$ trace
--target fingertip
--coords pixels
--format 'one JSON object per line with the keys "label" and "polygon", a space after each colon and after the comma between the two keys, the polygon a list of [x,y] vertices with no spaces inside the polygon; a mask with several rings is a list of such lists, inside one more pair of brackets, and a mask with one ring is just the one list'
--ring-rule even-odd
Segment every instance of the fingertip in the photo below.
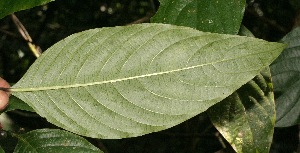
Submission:
{"label": "fingertip", "polygon": [[[7,106],[9,101],[9,97],[10,93],[2,90],[0,90],[0,111],[4,110]],[[0,87],[5,88],[10,88],[10,85],[5,80],[0,77]]]}
{"label": "fingertip", "polygon": [[8,104],[9,99],[9,95],[5,92],[4,91],[0,91],[0,111],[4,110],[7,106]]}

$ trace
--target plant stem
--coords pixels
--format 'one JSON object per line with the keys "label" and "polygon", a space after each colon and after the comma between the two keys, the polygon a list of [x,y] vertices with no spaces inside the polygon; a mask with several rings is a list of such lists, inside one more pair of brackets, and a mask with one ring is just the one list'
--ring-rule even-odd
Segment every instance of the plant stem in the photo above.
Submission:
{"label": "plant stem", "polygon": [[10,88],[6,88],[0,87],[0,90],[7,92],[10,92]]}

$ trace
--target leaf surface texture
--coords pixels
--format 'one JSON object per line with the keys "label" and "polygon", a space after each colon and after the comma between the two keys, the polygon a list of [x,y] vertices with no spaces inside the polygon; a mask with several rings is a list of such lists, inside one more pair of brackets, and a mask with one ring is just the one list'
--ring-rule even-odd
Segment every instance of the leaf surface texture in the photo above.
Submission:
{"label": "leaf surface texture", "polygon": [[131,26],[93,29],[72,35],[49,48],[30,68],[21,80],[13,86],[12,94],[24,101],[38,113],[52,123],[58,126],[75,133],[91,137],[104,138],[121,138],[138,136],[172,127],[206,110],[210,107],[228,96],[251,79],[278,56],[286,45],[278,43],[272,43],[253,38],[230,35],[225,35],[202,32],[191,28],[162,24],[140,24]]}

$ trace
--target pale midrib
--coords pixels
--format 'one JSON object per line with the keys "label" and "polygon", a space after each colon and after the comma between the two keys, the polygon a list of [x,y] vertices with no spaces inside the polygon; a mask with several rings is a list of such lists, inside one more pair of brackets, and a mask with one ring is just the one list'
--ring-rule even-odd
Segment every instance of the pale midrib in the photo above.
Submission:
{"label": "pale midrib", "polygon": [[[215,64],[213,63],[207,63],[205,64],[197,65],[183,68],[174,70],[160,72],[148,74],[136,76],[124,78],[117,79],[104,81],[87,83],[81,84],[76,84],[60,86],[39,87],[29,88],[11,88],[10,91],[13,92],[24,92],[41,91],[50,90],[65,89],[70,88],[83,87],[97,85],[105,84],[109,83],[113,83],[130,80],[142,78],[154,76],[166,74],[176,72],[192,69],[205,66]],[[219,62],[221,62],[220,60]]]}

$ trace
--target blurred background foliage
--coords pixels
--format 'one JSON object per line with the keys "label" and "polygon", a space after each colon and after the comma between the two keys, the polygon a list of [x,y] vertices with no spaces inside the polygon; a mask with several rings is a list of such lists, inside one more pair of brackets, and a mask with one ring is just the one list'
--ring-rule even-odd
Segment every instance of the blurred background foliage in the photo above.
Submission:
{"label": "blurred background foliage", "polygon": [[[88,0],[84,1],[80,0],[57,0],[46,5],[15,13],[27,30],[32,38],[34,44],[40,46],[42,50],[45,50],[60,40],[74,33],[93,28],[107,27],[112,26],[121,26],[136,23],[149,22],[150,17],[154,15],[159,6],[158,0]],[[87,138],[92,143],[106,152],[115,153],[130,153],[135,152],[150,153],[191,153],[230,152],[232,151],[227,143],[212,125],[209,120],[206,114],[203,113],[181,124],[172,128],[161,132],[149,134],[141,137],[116,140],[103,140]],[[295,27],[300,25],[300,0],[247,0],[247,4],[243,23],[257,38],[261,38],[270,41],[278,41]],[[30,65],[34,62],[36,58],[30,50],[26,42],[19,33],[10,15],[0,20],[0,76],[12,83],[17,82],[24,74]],[[275,153],[290,153],[299,151],[299,126],[294,126],[287,128],[276,128],[275,131],[273,144],[270,152]],[[19,111],[13,111],[8,113],[17,127],[23,132],[39,128],[50,127],[54,127],[43,119],[31,113]],[[10,146],[6,148],[14,148]]]}

